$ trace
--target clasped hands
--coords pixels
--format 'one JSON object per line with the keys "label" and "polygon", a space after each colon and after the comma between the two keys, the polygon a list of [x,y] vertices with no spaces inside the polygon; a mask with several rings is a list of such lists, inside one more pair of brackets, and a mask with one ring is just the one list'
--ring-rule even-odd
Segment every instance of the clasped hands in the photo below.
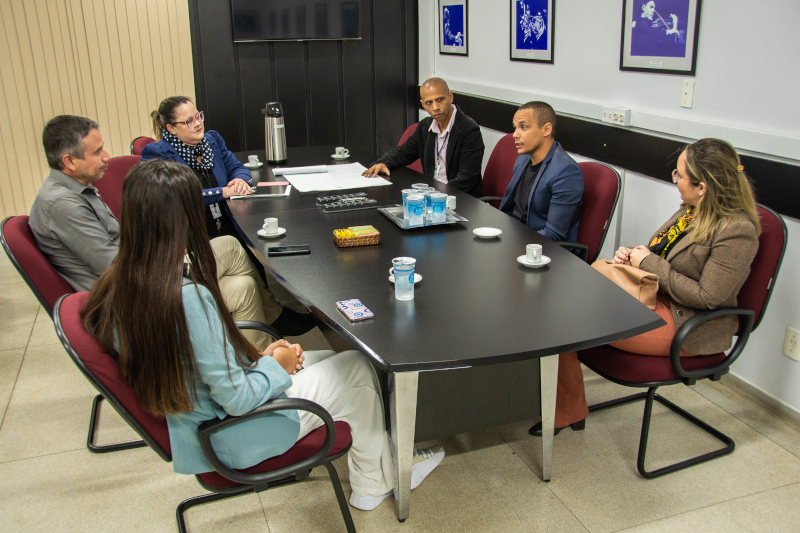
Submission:
{"label": "clasped hands", "polygon": [[638,269],[642,261],[646,256],[652,253],[649,248],[643,245],[638,245],[634,248],[620,247],[616,252],[612,262],[615,264],[630,264]]}
{"label": "clasped hands", "polygon": [[240,178],[236,178],[228,182],[227,186],[222,188],[223,198],[229,198],[235,195],[249,195],[253,193],[254,189],[251,188],[250,184]]}
{"label": "clasped hands", "polygon": [[302,347],[298,344],[291,344],[285,340],[281,339],[269,345],[261,354],[263,356],[269,356],[276,360],[286,371],[289,375],[293,375],[303,368],[304,357]]}

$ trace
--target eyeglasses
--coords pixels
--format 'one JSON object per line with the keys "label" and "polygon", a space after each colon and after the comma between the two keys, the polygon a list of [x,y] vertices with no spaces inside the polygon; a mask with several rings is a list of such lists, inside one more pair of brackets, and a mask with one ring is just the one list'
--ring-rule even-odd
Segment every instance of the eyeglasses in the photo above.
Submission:
{"label": "eyeglasses", "polygon": [[177,122],[173,122],[174,125],[180,124],[184,124],[187,128],[192,126],[196,121],[203,123],[204,121],[204,112],[200,111],[195,117],[190,118],[184,121]]}
{"label": "eyeglasses", "polygon": [[672,173],[672,180],[674,184],[677,184],[678,182],[682,177],[677,169],[674,169]]}

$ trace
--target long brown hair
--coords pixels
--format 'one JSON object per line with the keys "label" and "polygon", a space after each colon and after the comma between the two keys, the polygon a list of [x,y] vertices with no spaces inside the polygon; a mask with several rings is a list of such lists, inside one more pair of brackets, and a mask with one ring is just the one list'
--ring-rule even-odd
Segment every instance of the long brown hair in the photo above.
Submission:
{"label": "long brown hair", "polygon": [[183,305],[182,291],[186,255],[191,265],[189,276],[198,291],[200,284],[209,290],[215,302],[228,339],[235,352],[237,364],[245,367],[259,358],[258,350],[241,335],[223,301],[216,275],[216,264],[206,230],[200,184],[194,173],[184,165],[162,160],[152,160],[134,166],[123,182],[119,253],[113,264],[95,283],[82,316],[84,325],[108,353],[118,358],[121,375],[134,389],[137,399],[146,411],[160,415],[194,410],[196,364]]}
{"label": "long brown hair", "polygon": [[173,96],[162,100],[157,109],[151,112],[151,117],[153,133],[157,141],[161,139],[162,134],[162,130],[166,129],[166,126],[174,121],[175,117],[175,111],[179,106],[193,101],[185,96]]}
{"label": "long brown hair", "polygon": [[722,229],[733,220],[735,215],[742,214],[751,221],[760,235],[761,229],[752,186],[740,163],[739,157],[733,146],[722,140],[707,137],[685,147],[687,173],[691,184],[696,187],[701,183],[706,184],[706,191],[698,203],[695,217],[691,225],[693,240],[702,245],[708,242],[716,232]]}

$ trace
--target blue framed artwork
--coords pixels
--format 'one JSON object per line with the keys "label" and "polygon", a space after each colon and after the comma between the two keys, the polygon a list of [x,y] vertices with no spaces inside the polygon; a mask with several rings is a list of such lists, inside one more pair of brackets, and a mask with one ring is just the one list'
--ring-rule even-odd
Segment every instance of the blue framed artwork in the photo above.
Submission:
{"label": "blue framed artwork", "polygon": [[701,0],[623,0],[623,13],[620,64],[620,70],[655,72],[685,75],[695,75],[701,4]]}
{"label": "blue framed artwork", "polygon": [[439,14],[439,44],[440,54],[459,55],[468,56],[468,11],[467,0],[438,0]]}
{"label": "blue framed artwork", "polygon": [[510,0],[510,21],[511,25],[510,42],[510,59],[517,61],[528,61],[550,63],[554,63],[554,44],[555,0]]}

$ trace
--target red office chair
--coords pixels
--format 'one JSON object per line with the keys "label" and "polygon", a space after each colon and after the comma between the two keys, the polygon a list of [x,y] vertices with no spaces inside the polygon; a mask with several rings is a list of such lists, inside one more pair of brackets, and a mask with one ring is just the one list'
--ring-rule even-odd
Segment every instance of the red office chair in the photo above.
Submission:
{"label": "red office chair", "polygon": [[[649,391],[590,406],[588,411],[592,412],[646,398],[637,462],[638,471],[644,478],[652,478],[671,473],[731,453],[736,443],[726,435],[655,393],[659,386],[681,383],[692,385],[699,379],[719,380],[743,351],[750,334],[759,324],[768,304],[783,257],[787,239],[787,230],[783,219],[773,211],[763,206],[758,206],[762,227],[758,252],[752,264],[750,273],[738,295],[738,307],[728,307],[696,313],[679,328],[672,342],[670,357],[644,356],[623,351],[607,345],[578,352],[581,362],[608,380],[626,386],[647,388]],[[725,444],[723,448],[652,471],[646,471],[645,461],[652,408],[654,399]],[[681,358],[679,354],[684,341],[691,331],[701,323],[726,315],[738,315],[740,323],[736,342],[727,355],[723,353]]]}
{"label": "red office chair", "polygon": [[483,175],[483,186],[486,196],[479,198],[481,200],[488,203],[498,209],[502,199],[511,180],[514,166],[519,156],[517,152],[512,134],[507,134],[500,139],[493,149]]}
{"label": "red office chair", "polygon": [[156,142],[156,140],[150,137],[146,136],[141,136],[136,138],[131,142],[130,149],[131,155],[141,156],[142,150],[146,145]]}
{"label": "red office chair", "polygon": [[[400,139],[397,146],[400,146],[417,130],[418,122],[408,127],[403,134]],[[423,169],[421,165],[421,161],[418,159],[405,167],[422,174],[424,173]]]}
{"label": "red office chair", "polygon": [[138,154],[129,156],[120,156],[109,159],[108,167],[103,177],[92,184],[98,189],[101,197],[115,217],[119,218],[121,209],[122,183],[129,170],[139,162],[141,158]]}
{"label": "red office chair", "polygon": [[[274,487],[289,484],[307,478],[312,468],[323,465],[328,471],[348,532],[356,532],[335,467],[330,463],[348,452],[352,442],[349,425],[344,422],[334,422],[327,411],[317,404],[303,399],[284,398],[271,400],[243,416],[207,421],[198,430],[204,454],[216,470],[196,475],[201,486],[214,493],[185,500],[177,507],[176,516],[179,532],[185,533],[184,512],[193,506],[252,492],[261,492]],[[104,351],[95,339],[84,330],[79,313],[88,299],[88,293],[83,292],[62,297],[55,306],[54,321],[59,338],[76,365],[97,390],[109,401],[123,418],[164,461],[171,462],[171,451],[167,421],[143,410],[136,399],[134,391],[120,376],[117,361]],[[266,413],[288,409],[297,409],[311,412],[323,420],[324,425],[297,442],[289,451],[244,470],[233,470],[226,467],[216,455],[211,445],[210,436],[219,430]]]}
{"label": "red office chair", "polygon": [[579,163],[584,179],[584,192],[582,197],[581,216],[577,243],[561,241],[556,243],[562,246],[579,250],[579,256],[585,261],[591,264],[597,259],[605,239],[618,201],[621,188],[621,179],[619,173],[611,167],[601,163],[583,162]]}
{"label": "red office chair", "polygon": [[[13,216],[5,219],[0,227],[0,239],[8,257],[46,312],[52,318],[52,310],[59,298],[65,295],[72,294],[73,290],[66,281],[41,252],[28,225],[29,216]],[[95,445],[95,437],[100,407],[103,397],[99,395],[94,398],[91,413],[87,441],[87,448],[94,453],[103,453],[141,447],[147,445],[142,441],[105,445]]]}

